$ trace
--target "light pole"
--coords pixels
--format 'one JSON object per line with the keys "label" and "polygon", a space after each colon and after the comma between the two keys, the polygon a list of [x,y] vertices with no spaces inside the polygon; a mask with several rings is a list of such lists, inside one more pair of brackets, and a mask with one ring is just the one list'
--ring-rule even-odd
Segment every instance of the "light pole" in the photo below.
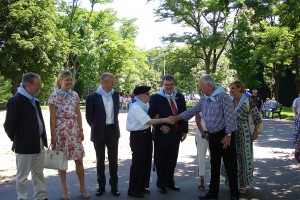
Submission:
{"label": "light pole", "polygon": [[163,75],[165,75],[166,59],[166,48],[163,48],[164,54],[164,64]]}

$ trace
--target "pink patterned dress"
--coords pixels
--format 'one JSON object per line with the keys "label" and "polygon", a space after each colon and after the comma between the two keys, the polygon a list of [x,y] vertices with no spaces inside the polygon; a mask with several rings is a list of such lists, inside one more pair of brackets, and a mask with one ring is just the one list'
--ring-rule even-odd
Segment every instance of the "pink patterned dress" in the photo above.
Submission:
{"label": "pink patterned dress", "polygon": [[73,90],[71,96],[71,101],[68,103],[66,98],[56,92],[52,93],[49,98],[48,103],[56,106],[55,132],[56,133],[57,141],[56,149],[66,152],[68,156],[68,160],[77,160],[84,157],[85,154],[81,139],[79,137],[80,129],[77,120],[77,115],[75,111],[76,109],[76,104],[80,101],[78,94]]}

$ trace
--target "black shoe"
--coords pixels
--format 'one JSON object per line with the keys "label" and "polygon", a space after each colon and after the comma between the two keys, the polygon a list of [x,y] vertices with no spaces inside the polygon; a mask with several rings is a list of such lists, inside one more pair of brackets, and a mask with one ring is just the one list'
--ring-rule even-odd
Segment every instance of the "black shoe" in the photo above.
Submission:
{"label": "black shoe", "polygon": [[166,194],[167,192],[166,188],[164,187],[158,187],[158,191],[163,194]]}
{"label": "black shoe", "polygon": [[96,193],[95,195],[98,196],[104,195],[102,194],[106,191],[105,190],[104,188],[99,188]]}
{"label": "black shoe", "polygon": [[132,192],[128,191],[128,195],[131,196],[138,198],[142,198],[145,196],[139,192],[135,191],[136,192]]}
{"label": "black shoe", "polygon": [[237,195],[231,195],[230,200],[239,200],[239,194],[235,194]]}
{"label": "black shoe", "polygon": [[167,187],[171,190],[176,191],[180,191],[180,188],[175,186],[169,186],[171,187]]}
{"label": "black shoe", "polygon": [[144,188],[140,190],[141,193],[145,193],[146,194],[150,193],[150,190],[149,190],[145,188]]}
{"label": "black shoe", "polygon": [[113,195],[117,197],[120,196],[120,191],[119,193],[118,189],[112,189],[111,192]]}
{"label": "black shoe", "polygon": [[218,195],[216,194],[211,193],[213,192],[207,192],[205,195],[199,196],[199,199],[218,199]]}

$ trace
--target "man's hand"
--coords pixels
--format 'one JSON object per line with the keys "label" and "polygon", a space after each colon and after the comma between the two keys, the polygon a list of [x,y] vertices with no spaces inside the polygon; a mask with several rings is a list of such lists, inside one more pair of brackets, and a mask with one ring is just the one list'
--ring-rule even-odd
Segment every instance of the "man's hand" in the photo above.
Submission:
{"label": "man's hand", "polygon": [[173,124],[175,124],[174,116],[168,116],[170,117],[166,118],[166,123]]}
{"label": "man's hand", "polygon": [[187,135],[187,133],[183,133],[182,135],[181,142],[182,142],[186,139]]}
{"label": "man's hand", "polygon": [[230,146],[231,138],[230,136],[226,135],[222,138],[224,139],[220,142],[223,144],[223,149],[228,149],[226,148]]}
{"label": "man's hand", "polygon": [[170,128],[168,126],[164,125],[162,126],[161,126],[160,130],[165,134],[169,133]]}

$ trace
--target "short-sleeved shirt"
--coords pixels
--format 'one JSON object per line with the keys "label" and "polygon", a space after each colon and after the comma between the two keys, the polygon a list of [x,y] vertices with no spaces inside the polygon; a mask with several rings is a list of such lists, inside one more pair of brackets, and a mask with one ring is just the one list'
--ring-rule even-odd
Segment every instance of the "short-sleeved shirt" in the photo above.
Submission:
{"label": "short-sleeved shirt", "polygon": [[151,119],[147,113],[138,105],[132,104],[130,108],[127,116],[126,129],[129,131],[135,131],[144,130],[150,127],[150,126],[146,124],[147,122],[151,120]]}

